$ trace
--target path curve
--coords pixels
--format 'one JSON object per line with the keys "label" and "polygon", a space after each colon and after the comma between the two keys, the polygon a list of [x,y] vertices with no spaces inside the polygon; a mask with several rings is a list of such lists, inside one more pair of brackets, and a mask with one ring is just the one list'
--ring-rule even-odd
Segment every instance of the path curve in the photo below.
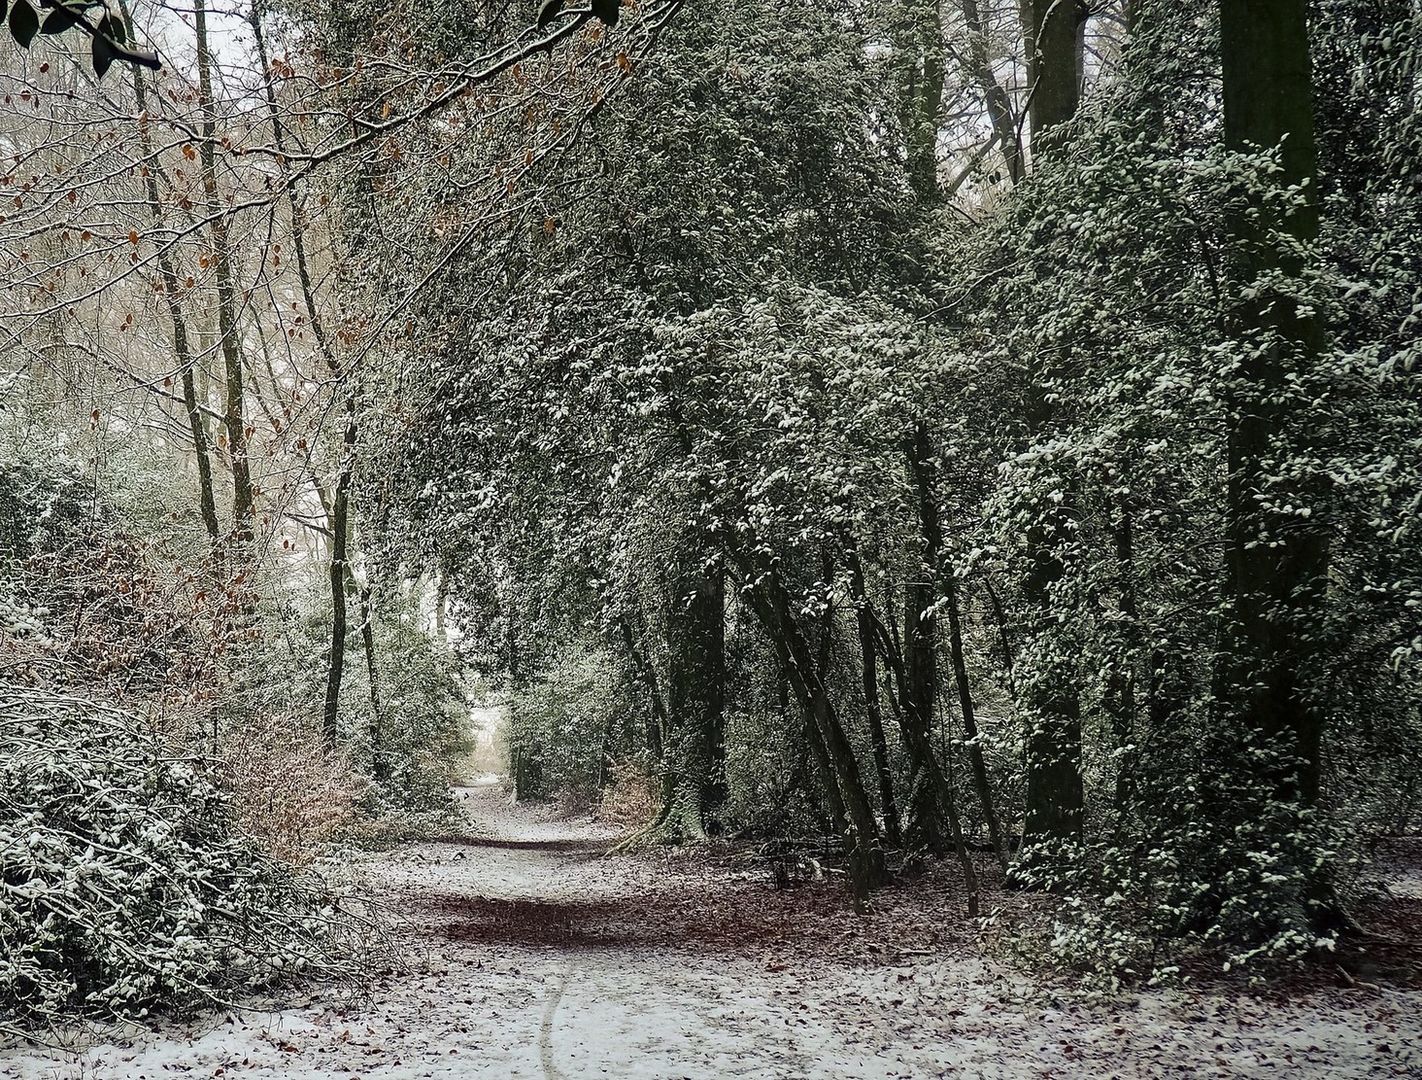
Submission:
{"label": "path curve", "polygon": [[[835,954],[771,953],[785,938],[717,936],[718,897],[736,888],[753,903],[779,903],[765,882],[708,877],[696,882],[654,858],[603,858],[617,833],[589,821],[563,822],[546,810],[511,807],[501,785],[489,779],[456,792],[469,825],[443,841],[411,845],[367,859],[370,886],[404,916],[397,939],[409,969],[379,975],[367,1000],[349,1003],[327,992],[266,1013],[238,1012],[92,1048],[76,1058],[33,1050],[0,1050],[0,1078],[22,1080],[145,1080],[186,1076],[249,1080],[416,1080],[488,1078],[492,1080],[735,1080],[927,1080],[934,1077],[1039,1078],[1255,1077],[1270,1075],[1338,1080],[1422,1075],[1422,995],[1401,991],[1319,994],[1288,1004],[1238,997],[1154,994],[1104,1007],[1054,1000],[959,944],[862,967]],[[679,918],[688,927],[684,941],[675,936]],[[835,911],[831,929],[849,925]]]}

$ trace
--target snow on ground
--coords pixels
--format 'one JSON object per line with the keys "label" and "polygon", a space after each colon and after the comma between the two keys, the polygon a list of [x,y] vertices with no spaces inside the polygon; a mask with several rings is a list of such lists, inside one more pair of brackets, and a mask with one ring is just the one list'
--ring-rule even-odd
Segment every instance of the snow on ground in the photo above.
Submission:
{"label": "snow on ground", "polygon": [[[367,1000],[355,1006],[330,994],[291,1002],[281,1011],[236,1012],[92,1047],[77,1055],[41,1050],[0,1050],[0,1076],[19,1080],[198,1077],[303,1080],[454,1078],[677,1080],[711,1078],[854,1080],[950,1077],[1017,1078],[1277,1077],[1322,1078],[1422,1077],[1422,994],[1397,990],[1323,990],[1283,1004],[1257,998],[1200,993],[1152,994],[1103,1007],[1058,999],[966,948],[861,967],[834,950],[781,952],[769,936],[729,949],[703,925],[722,918],[702,879],[681,879],[654,860],[600,857],[614,836],[609,830],[512,807],[490,777],[457,791],[470,816],[469,835],[399,849],[369,859],[370,886],[408,918],[397,932],[410,971],[379,976]],[[676,940],[678,918],[698,930]]]}

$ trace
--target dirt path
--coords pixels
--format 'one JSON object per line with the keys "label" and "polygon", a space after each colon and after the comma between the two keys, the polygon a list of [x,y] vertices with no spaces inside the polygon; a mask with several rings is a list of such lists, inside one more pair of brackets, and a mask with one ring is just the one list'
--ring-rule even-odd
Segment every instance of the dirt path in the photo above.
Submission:
{"label": "dirt path", "polygon": [[[497,786],[486,784],[458,791],[470,819],[468,835],[407,847],[370,859],[371,884],[407,917],[398,940],[409,970],[378,977],[369,999],[356,1006],[327,997],[288,1003],[279,1011],[233,1014],[143,1035],[131,1045],[105,1044],[76,1057],[33,1051],[0,1053],[0,1077],[133,1078],[192,1076],[319,1080],[478,1077],[538,1080],[732,1078],[843,1080],[946,1077],[1422,1077],[1422,994],[1331,990],[1290,1004],[1206,995],[1152,995],[1102,1008],[1052,999],[950,942],[865,964],[847,961],[838,937],[862,933],[840,914],[809,925],[808,889],[775,894],[760,880],[717,872],[684,872],[648,859],[602,859],[613,833],[589,823],[567,823],[509,805]],[[869,945],[857,936],[848,954],[862,955]]]}

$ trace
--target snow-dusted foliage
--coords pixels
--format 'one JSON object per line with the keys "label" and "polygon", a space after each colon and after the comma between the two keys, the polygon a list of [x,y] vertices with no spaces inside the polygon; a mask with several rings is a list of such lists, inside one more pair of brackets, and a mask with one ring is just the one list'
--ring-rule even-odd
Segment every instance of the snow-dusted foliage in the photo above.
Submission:
{"label": "snow-dusted foliage", "polygon": [[91,701],[34,690],[0,687],[0,1017],[25,1027],[79,1016],[102,1019],[198,1004],[221,995],[259,987],[323,962],[322,894],[236,834],[225,798],[209,779],[203,760],[177,750],[136,717]]}

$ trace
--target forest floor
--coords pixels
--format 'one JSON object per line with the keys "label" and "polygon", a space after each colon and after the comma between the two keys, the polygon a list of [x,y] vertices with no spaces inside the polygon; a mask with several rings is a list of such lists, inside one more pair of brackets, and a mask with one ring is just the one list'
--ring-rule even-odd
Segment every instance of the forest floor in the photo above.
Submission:
{"label": "forest floor", "polygon": [[[1416,985],[1302,985],[1267,996],[1227,987],[1142,993],[1103,1004],[1051,984],[1032,983],[1007,963],[989,959],[992,932],[964,919],[949,880],[930,874],[884,894],[876,913],[859,920],[849,913],[837,881],[807,882],[776,892],[765,869],[729,857],[603,856],[616,833],[595,823],[559,821],[548,810],[514,808],[492,779],[458,791],[469,823],[458,835],[370,856],[363,870],[369,888],[398,914],[394,939],[402,962],[355,999],[317,988],[269,1010],[234,1011],[90,1046],[80,1052],[0,1049],[0,1075],[9,1079],[217,1077],[319,1080],[479,1077],[540,1080],[725,1078],[972,1078],[1243,1077],[1331,1078],[1422,1077],[1422,990]],[[1410,870],[1399,877],[1403,890],[1422,884]]]}

